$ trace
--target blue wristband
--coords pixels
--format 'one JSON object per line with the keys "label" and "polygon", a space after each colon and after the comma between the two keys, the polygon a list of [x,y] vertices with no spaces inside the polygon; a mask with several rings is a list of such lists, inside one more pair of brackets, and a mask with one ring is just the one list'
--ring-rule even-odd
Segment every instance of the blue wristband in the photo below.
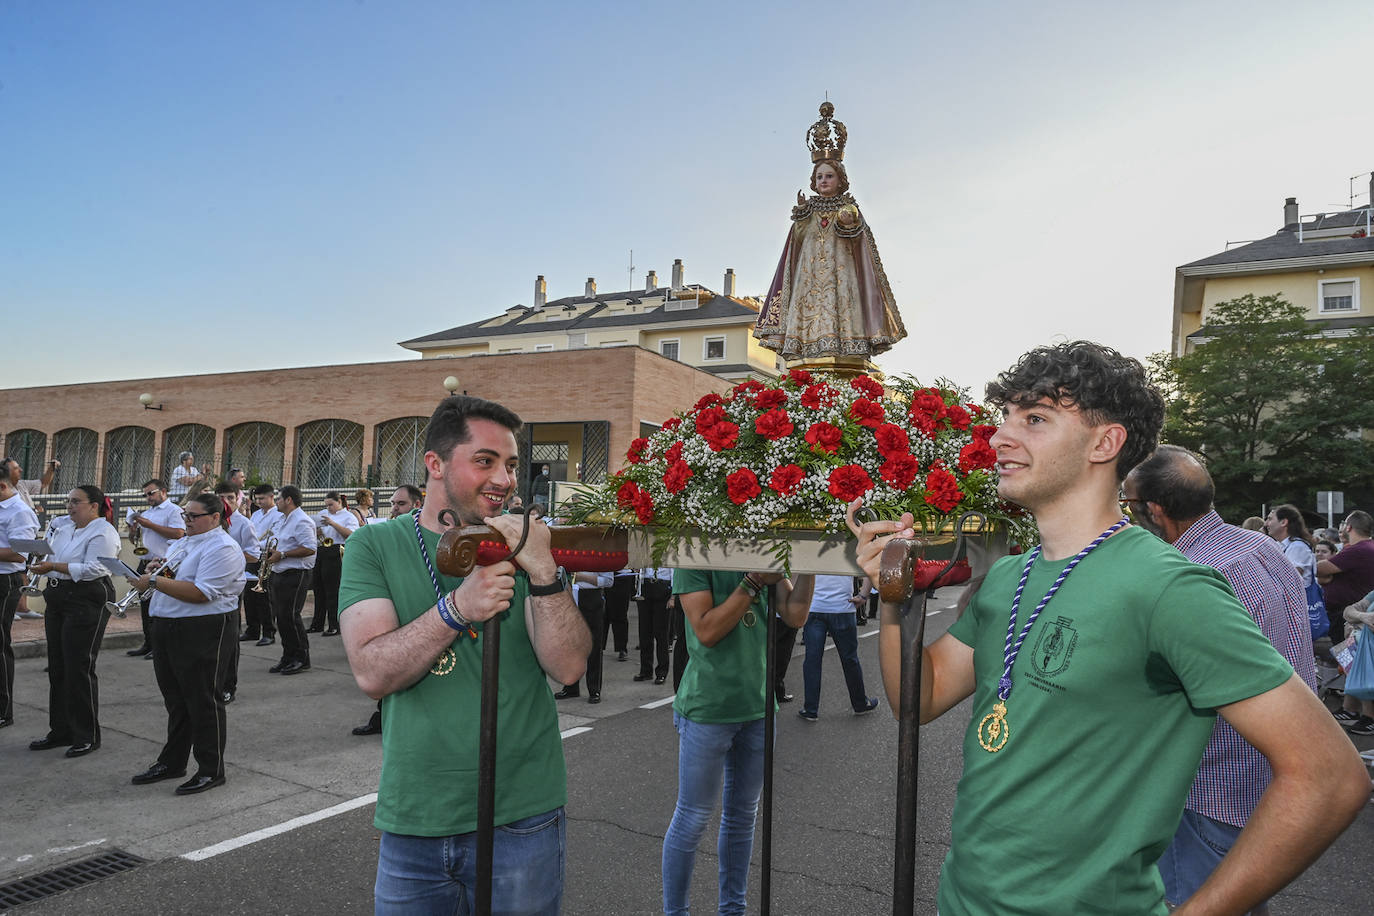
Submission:
{"label": "blue wristband", "polygon": [[436,606],[441,619],[452,629],[459,632],[471,632],[471,623],[459,611],[448,604],[446,595],[441,595]]}

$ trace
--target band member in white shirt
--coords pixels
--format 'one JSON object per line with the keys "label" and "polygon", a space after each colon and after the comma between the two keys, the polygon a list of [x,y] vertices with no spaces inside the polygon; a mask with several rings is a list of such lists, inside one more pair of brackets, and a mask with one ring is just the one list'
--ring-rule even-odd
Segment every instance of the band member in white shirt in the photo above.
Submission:
{"label": "band member in white shirt", "polygon": [[[255,641],[259,647],[275,644],[276,626],[268,591],[255,591],[256,584],[246,588],[244,596],[244,609],[246,621],[245,633],[239,637],[240,641]],[[250,520],[261,547],[269,536],[273,536],[283,517],[275,504],[275,488],[269,484],[261,484],[253,488],[252,497],[255,507]],[[261,576],[261,562],[255,562],[248,565],[247,571],[254,575]]]}
{"label": "band member in white shirt", "polygon": [[[593,646],[589,654],[585,676],[590,704],[601,703],[602,673],[602,658],[604,647],[604,630],[603,619],[605,604],[604,594],[613,584],[614,577],[612,573],[579,572],[575,574],[572,588],[574,601],[588,626],[593,638]],[[573,682],[555,694],[555,699],[566,699],[580,696],[579,682]]]}
{"label": "band member in white shirt", "polygon": [[652,676],[655,684],[660,685],[664,683],[669,672],[668,627],[669,621],[668,602],[672,595],[672,570],[668,568],[645,568],[640,571],[640,593],[643,597],[636,602],[638,610],[638,630],[640,642],[640,671],[632,680],[639,681],[647,680]]}
{"label": "band member in white shirt", "polygon": [[[23,470],[17,459],[9,457],[0,460],[0,478],[8,479],[11,486],[23,501],[31,510],[38,511],[33,501],[33,497],[46,491],[52,483],[56,473],[61,468],[61,462],[56,460],[49,461],[47,471],[38,479],[22,479]],[[25,619],[39,619],[42,615],[28,609],[27,596],[20,593],[16,616]],[[23,584],[29,584],[26,575]]]}
{"label": "band member in white shirt", "polygon": [[69,744],[66,757],[79,757],[100,747],[96,660],[109,616],[104,605],[115,598],[108,571],[97,558],[117,556],[121,543],[112,523],[113,509],[100,488],[86,484],[70,491],[67,502],[68,515],[54,520],[47,540],[54,553],[32,567],[34,576],[48,576],[44,596],[49,686],[49,730],[46,736],[29,743],[30,750],[43,750]]}
{"label": "band member in white shirt", "polygon": [[14,657],[11,638],[11,629],[25,579],[26,557],[11,547],[11,541],[15,539],[35,540],[38,536],[38,518],[14,487],[10,477],[0,472],[0,729],[12,725],[13,719]]}
{"label": "band member in white shirt", "polygon": [[[260,547],[256,533],[248,517],[234,509],[234,499],[238,493],[231,482],[226,481],[216,485],[214,494],[224,500],[228,511],[226,531],[240,547],[246,570],[248,565],[258,563]],[[232,639],[230,649],[221,659],[221,671],[218,689],[222,703],[232,703],[236,697],[238,683],[239,647],[239,634],[242,628],[240,610],[249,591],[245,588],[231,614]]]}
{"label": "band member in white shirt", "polygon": [[[170,498],[166,482],[159,478],[153,478],[143,483],[142,492],[150,508],[139,511],[129,509],[126,514],[126,522],[131,530],[136,525],[143,529],[143,543],[149,553],[140,561],[137,571],[142,574],[154,560],[166,560],[172,542],[184,536],[185,530],[180,507]],[[142,645],[125,653],[129,656],[151,658],[149,601],[141,601],[140,608],[144,637]]]}
{"label": "band member in white shirt", "polygon": [[194,794],[225,784],[226,715],[218,684],[222,659],[233,644],[232,618],[245,582],[243,548],[224,530],[229,509],[222,497],[203,493],[191,498],[184,510],[187,538],[165,565],[172,577],[156,572],[131,581],[131,587],[152,591],[154,667],[168,715],[167,739],[155,764],[132,778],[133,784],[141,785],[184,776],[188,759],[193,754],[198,767],[194,776],[176,788],[176,795]]}
{"label": "band member in white shirt", "polygon": [[317,540],[314,521],[300,508],[302,492],[293,485],[282,486],[277,497],[277,507],[284,517],[276,531],[277,548],[268,558],[273,565],[269,586],[277,628],[281,636],[283,653],[280,661],[270,668],[268,672],[292,675],[311,669],[308,640],[301,613],[316,561]]}
{"label": "band member in white shirt", "polygon": [[[331,491],[325,495],[325,508],[316,516],[318,544],[314,574],[314,613],[308,632],[320,633],[324,636],[335,636],[339,634],[338,597],[344,543],[351,533],[360,527],[359,518],[348,508],[347,497],[338,491]],[[325,546],[326,539],[333,541],[331,545]]]}

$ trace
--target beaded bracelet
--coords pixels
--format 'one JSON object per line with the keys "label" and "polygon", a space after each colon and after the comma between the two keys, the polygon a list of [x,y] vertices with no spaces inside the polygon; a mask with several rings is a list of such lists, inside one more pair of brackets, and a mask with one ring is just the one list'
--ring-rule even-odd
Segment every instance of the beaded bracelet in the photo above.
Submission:
{"label": "beaded bracelet", "polygon": [[471,630],[471,623],[461,613],[457,608],[448,604],[447,595],[441,595],[436,607],[445,624],[455,631],[466,632]]}
{"label": "beaded bracelet", "polygon": [[764,586],[754,581],[747,573],[741,581],[740,586],[751,598],[756,598]]}

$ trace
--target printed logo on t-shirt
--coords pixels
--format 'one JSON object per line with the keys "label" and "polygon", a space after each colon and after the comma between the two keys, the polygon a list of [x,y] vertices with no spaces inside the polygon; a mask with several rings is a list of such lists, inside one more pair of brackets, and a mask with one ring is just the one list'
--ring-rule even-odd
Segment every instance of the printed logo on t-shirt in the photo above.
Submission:
{"label": "printed logo on t-shirt", "polygon": [[1041,630],[1032,651],[1032,668],[1035,673],[1045,677],[1053,677],[1063,672],[1068,668],[1078,637],[1077,631],[1071,626],[1072,618],[1058,617],[1054,622]]}

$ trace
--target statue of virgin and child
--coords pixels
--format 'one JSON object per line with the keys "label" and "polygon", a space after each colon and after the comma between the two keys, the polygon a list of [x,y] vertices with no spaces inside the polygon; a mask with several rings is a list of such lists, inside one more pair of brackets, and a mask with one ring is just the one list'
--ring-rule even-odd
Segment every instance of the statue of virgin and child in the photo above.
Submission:
{"label": "statue of virgin and child", "polygon": [[820,108],[821,117],[806,133],[813,164],[810,185],[815,194],[805,198],[800,191],[791,215],[792,225],[776,271],[753,331],[763,347],[773,350],[789,362],[859,368],[871,365],[870,358],[885,351],[907,336],[871,231],[849,189],[849,179],[842,163],[847,137],[845,125],[833,119],[834,106],[827,101]]}

